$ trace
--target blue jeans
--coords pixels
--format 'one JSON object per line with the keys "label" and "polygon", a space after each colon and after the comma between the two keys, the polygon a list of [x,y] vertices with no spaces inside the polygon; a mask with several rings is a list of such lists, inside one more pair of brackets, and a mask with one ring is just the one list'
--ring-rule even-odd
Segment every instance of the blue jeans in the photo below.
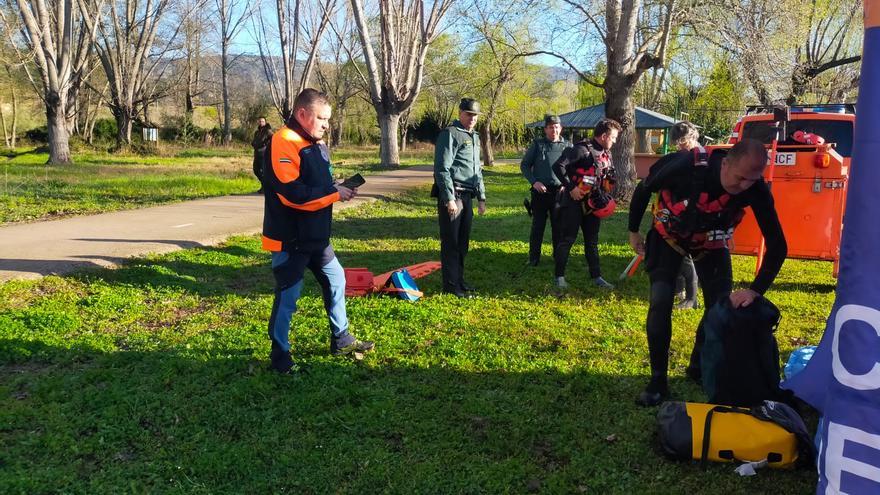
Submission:
{"label": "blue jeans", "polygon": [[310,269],[321,287],[324,304],[328,317],[332,338],[338,346],[343,347],[354,341],[354,337],[349,332],[349,323],[346,312],[345,301],[345,276],[343,268],[336,257],[332,247],[328,245],[324,250],[308,252],[292,251],[272,252],[272,269],[276,282],[275,297],[268,327],[269,338],[285,353],[290,350],[289,336],[291,319],[297,308],[297,302],[301,294],[305,268]]}

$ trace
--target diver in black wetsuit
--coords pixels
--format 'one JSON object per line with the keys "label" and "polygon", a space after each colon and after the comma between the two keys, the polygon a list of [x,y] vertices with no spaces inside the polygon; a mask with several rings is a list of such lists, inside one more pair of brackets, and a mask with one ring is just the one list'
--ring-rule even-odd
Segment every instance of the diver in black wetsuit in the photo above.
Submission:
{"label": "diver in black wetsuit", "polygon": [[[668,396],[667,373],[675,279],[684,256],[690,254],[693,258],[702,286],[706,312],[722,297],[729,297],[733,307],[747,306],[772,284],[787,254],[787,246],[768,185],[763,181],[763,172],[767,162],[767,153],[763,143],[745,138],[724,154],[724,150],[716,150],[709,156],[702,147],[665,156],[652,166],[648,177],[638,184],[631,200],[629,223],[629,242],[636,252],[645,256],[645,267],[650,279],[650,304],[646,323],[651,370],[651,380],[636,400],[640,405],[656,406]],[[728,243],[747,206],[751,207],[765,240],[766,252],[762,266],[749,288],[732,292],[732,270]],[[702,323],[698,329],[687,375],[695,379],[700,378],[700,350],[704,337]],[[657,196],[652,227],[644,239],[638,230],[651,196],[656,191]]]}

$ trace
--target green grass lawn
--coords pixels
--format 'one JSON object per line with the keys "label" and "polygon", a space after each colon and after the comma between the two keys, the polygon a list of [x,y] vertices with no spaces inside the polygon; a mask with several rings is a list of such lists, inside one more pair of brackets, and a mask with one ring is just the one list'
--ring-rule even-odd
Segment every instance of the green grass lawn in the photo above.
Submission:
{"label": "green grass lawn", "polygon": [[[168,150],[159,156],[125,155],[91,152],[74,153],[75,164],[62,166],[45,165],[48,154],[30,149],[8,152],[0,157],[0,224],[15,222],[42,220],[73,215],[105,212],[221,195],[253,193],[259,186],[252,172],[252,150],[243,148],[215,149],[200,148]],[[348,176],[357,171],[366,175],[380,170],[377,147],[340,149],[334,153],[334,173],[338,176]],[[421,149],[403,154],[402,166],[430,163],[430,152]]]}
{"label": "green grass lawn", "polygon": [[[647,381],[648,367],[644,330],[647,282],[643,272],[608,294],[589,287],[582,252],[573,255],[567,278],[573,286],[564,297],[554,296],[548,244],[540,267],[525,269],[528,220],[520,204],[526,189],[514,166],[502,166],[486,173],[490,211],[475,222],[467,275],[482,292],[479,299],[461,300],[439,294],[439,272],[419,281],[428,296],[415,303],[380,297],[349,299],[348,311],[356,335],[377,341],[377,349],[360,363],[329,357],[327,323],[312,275],[291,330],[296,359],[309,367],[309,374],[293,377],[266,372],[269,345],[265,332],[272,301],[271,273],[256,237],[237,237],[221,246],[135,260],[123,268],[0,286],[0,493],[560,493],[811,494],[816,476],[811,470],[763,471],[753,478],[738,478],[731,465],[713,465],[705,472],[693,463],[668,461],[658,453],[654,438],[655,410],[636,407],[632,401]],[[369,204],[337,215],[334,244],[343,265],[381,271],[438,257],[436,218],[426,187],[390,202]],[[778,336],[783,355],[804,342],[817,342],[835,295],[830,263],[787,261],[769,296],[784,313]],[[705,401],[703,393],[683,376],[700,311],[675,311],[671,366],[673,394],[682,400]],[[632,256],[625,242],[625,212],[619,212],[603,225],[600,248],[604,273],[614,279]],[[754,258],[735,258],[735,279],[740,286],[751,280]]]}

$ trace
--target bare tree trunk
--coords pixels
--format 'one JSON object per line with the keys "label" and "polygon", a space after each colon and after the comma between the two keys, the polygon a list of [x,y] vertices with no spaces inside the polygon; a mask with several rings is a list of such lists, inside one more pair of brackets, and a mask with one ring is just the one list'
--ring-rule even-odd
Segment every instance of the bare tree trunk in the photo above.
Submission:
{"label": "bare tree trunk", "polygon": [[487,119],[479,131],[481,143],[481,149],[483,157],[483,166],[492,166],[494,163],[494,152],[491,140],[491,122]]}
{"label": "bare tree trunk", "polygon": [[188,89],[185,95],[185,114],[189,115],[191,116],[194,112],[194,108],[193,93]]}
{"label": "bare tree trunk", "polygon": [[74,136],[81,135],[78,115],[79,116],[81,108],[80,102],[78,100],[70,103],[70,110],[67,114],[69,117],[67,121],[67,126],[68,132],[70,136]]}
{"label": "bare tree trunk", "polygon": [[[86,65],[90,48],[95,37],[94,22],[103,8],[102,0],[90,9],[83,8],[81,4],[72,0],[58,0],[50,3],[43,0],[17,0],[17,8],[23,26],[19,29],[23,41],[30,53],[24,57],[18,52],[21,62],[33,63],[39,72],[40,78],[34,78],[30,72],[26,71],[32,85],[45,103],[49,138],[49,162],[60,164],[70,163],[68,116],[68,103],[76,101],[83,69]],[[5,26],[9,25],[4,8],[0,14]]]}
{"label": "bare tree trunk", "polygon": [[88,134],[87,136],[89,121],[89,111],[91,107],[92,93],[91,91],[86,91],[84,98],[80,97],[78,100],[74,119],[77,124],[78,132],[83,139],[88,142]]}
{"label": "bare tree trunk", "polygon": [[631,93],[633,86],[616,81],[614,76],[609,75],[605,82],[606,100],[606,116],[619,122],[622,128],[612,152],[614,159],[613,164],[619,177],[617,193],[618,197],[629,197],[634,189],[636,178],[634,164],[635,112]]}
{"label": "bare tree trunk", "polygon": [[410,108],[421,90],[426,56],[429,45],[436,37],[439,24],[454,0],[438,0],[427,6],[425,0],[415,0],[396,2],[389,0],[380,0],[379,7],[379,57],[374,54],[371,30],[361,0],[351,0],[351,6],[363,52],[366,71],[358,73],[369,90],[371,102],[376,111],[381,133],[380,154],[383,167],[399,167],[398,133],[400,113]]}
{"label": "bare tree trunk", "polygon": [[1,100],[0,103],[0,124],[2,124],[4,139],[5,145],[7,148],[11,148],[10,143],[10,139],[8,134],[6,121],[5,116],[2,109],[3,105]]}
{"label": "bare tree trunk", "polygon": [[114,109],[114,115],[117,125],[117,147],[117,151],[122,151],[128,148],[131,143],[131,136],[133,117],[134,113],[132,109],[122,108]]}
{"label": "bare tree trunk", "polygon": [[382,110],[377,108],[377,113],[381,136],[380,145],[380,157],[382,165],[389,168],[398,168],[400,164],[398,138],[400,114],[395,114],[387,113]]}
{"label": "bare tree trunk", "polygon": [[223,108],[223,136],[222,141],[224,145],[229,145],[232,139],[231,128],[231,107],[229,101],[228,74],[228,48],[226,43],[223,42],[221,58],[222,56],[221,69],[222,88]]}
{"label": "bare tree trunk", "polygon": [[[152,81],[162,78],[160,74],[169,66],[168,54],[185,22],[170,26],[159,37],[162,46],[156,45],[157,34],[160,30],[159,25],[164,23],[170,10],[171,0],[148,1],[143,5],[135,0],[124,0],[118,4],[110,3],[111,8],[108,14],[94,21],[95,25],[102,24],[97,41],[94,46],[110,86],[109,104],[118,124],[117,149],[124,149],[131,145],[131,124],[137,117],[137,110],[142,104],[155,96],[154,89],[149,87]],[[101,10],[98,6],[103,0],[82,0],[83,4],[91,10]],[[134,17],[138,18],[139,22],[131,22]]]}
{"label": "bare tree trunk", "polygon": [[334,148],[340,146],[343,142],[345,115],[345,104],[336,107],[335,123],[331,129],[331,143]]}
{"label": "bare tree trunk", "polygon": [[93,120],[96,116],[91,113],[92,103],[92,96],[90,91],[87,96],[86,102],[83,114],[83,137],[89,145],[93,144],[93,138],[92,133],[94,125]]}
{"label": "bare tree trunk", "polygon": [[412,107],[411,107],[402,112],[399,120],[400,138],[400,152],[403,153],[406,151],[407,145],[407,136],[409,128],[410,123],[410,119]]}
{"label": "bare tree trunk", "polygon": [[221,81],[223,106],[222,139],[223,144],[228,146],[232,142],[231,121],[231,109],[229,91],[229,72],[230,66],[237,58],[229,59],[229,47],[235,37],[251,14],[251,7],[246,7],[237,0],[216,0],[216,6],[220,23],[219,28],[221,51]]}
{"label": "bare tree trunk", "polygon": [[11,141],[11,148],[15,149],[16,146],[17,132],[18,103],[15,86],[13,85],[11,89],[12,99],[12,118]]}
{"label": "bare tree trunk", "polygon": [[195,0],[194,13],[185,19],[183,29],[184,33],[183,48],[185,52],[185,60],[184,64],[185,76],[184,105],[184,125],[188,125],[192,120],[195,105],[194,100],[200,92],[200,74],[202,51],[202,39],[203,31],[207,25],[207,16],[205,12],[198,11],[196,7],[201,0]]}
{"label": "bare tree trunk", "polygon": [[97,94],[97,99],[93,107],[91,104],[91,93],[89,96],[89,102],[85,109],[85,122],[84,137],[90,145],[94,143],[94,129],[98,116],[98,114],[103,104],[109,83],[106,83],[101,92]]}
{"label": "bare tree trunk", "polygon": [[[321,38],[331,18],[336,10],[336,0],[321,0],[303,11],[302,0],[275,0],[275,9],[278,32],[269,34],[261,15],[256,17],[259,24],[256,41],[274,105],[285,122],[290,118],[295,97],[308,85],[318,52]],[[303,46],[308,48],[302,71],[298,82],[293,80],[299,52]],[[280,58],[272,55],[273,50],[268,47],[275,43],[276,38],[280,52]],[[277,58],[281,59],[281,69],[277,65]]]}
{"label": "bare tree trunk", "polygon": [[6,142],[6,148],[12,148],[9,144],[9,133],[6,132],[6,117],[3,113],[3,102],[4,101],[0,100],[0,122],[3,126],[3,141]]}
{"label": "bare tree trunk", "polygon": [[98,115],[94,115],[91,119],[89,123],[88,127],[86,131],[87,135],[87,141],[90,145],[94,144],[94,129]]}
{"label": "bare tree trunk", "polygon": [[512,74],[509,69],[509,64],[500,70],[496,85],[493,91],[488,111],[484,120],[484,124],[480,132],[483,163],[486,167],[494,165],[494,154],[492,138],[492,125],[494,120],[498,102],[504,89],[505,84],[512,79]]}
{"label": "bare tree trunk", "polygon": [[49,156],[48,163],[53,164],[66,164],[71,163],[71,159],[69,145],[69,135],[65,116],[66,104],[62,96],[54,92],[49,92],[46,96],[46,104],[47,124],[49,147]]}

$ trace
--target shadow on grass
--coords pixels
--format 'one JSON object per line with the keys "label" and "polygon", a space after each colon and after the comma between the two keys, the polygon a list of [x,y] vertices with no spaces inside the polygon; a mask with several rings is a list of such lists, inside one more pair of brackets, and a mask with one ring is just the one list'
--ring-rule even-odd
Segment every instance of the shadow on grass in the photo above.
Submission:
{"label": "shadow on grass", "polygon": [[[396,196],[383,200],[389,209],[397,208],[411,210],[415,208],[421,209],[419,216],[403,216],[393,215],[383,216],[349,217],[334,220],[334,232],[347,239],[368,240],[387,238],[401,239],[439,238],[438,215],[436,203],[426,204],[424,200]],[[531,220],[520,203],[516,203],[517,210],[513,213],[495,213],[489,206],[489,212],[484,216],[474,215],[471,237],[471,241],[519,241],[528,243]],[[626,235],[626,215],[615,215],[603,221],[600,231],[600,242],[608,242],[628,247]],[[550,226],[548,221],[545,230],[545,243],[550,241]],[[579,232],[579,244],[584,241]]]}
{"label": "shadow on grass", "polygon": [[75,238],[74,241],[78,241],[104,243],[136,243],[138,244],[145,243],[168,244],[176,246],[182,249],[199,248],[206,247],[201,243],[196,241],[186,240],[164,239],[125,239],[103,238]]}
{"label": "shadow on grass", "polygon": [[[358,493],[802,493],[811,491],[814,473],[803,471],[765,471],[747,481],[733,475],[731,466],[714,465],[705,472],[692,463],[664,461],[654,446],[654,410],[636,407],[631,400],[643,384],[644,377],[589,372],[584,369],[507,372],[502,369],[474,372],[439,363],[442,349],[455,345],[455,341],[382,343],[362,364],[317,356],[307,360],[309,374],[283,377],[263,370],[266,363],[253,357],[268,352],[216,342],[213,347],[103,352],[87,347],[55,347],[25,339],[0,339],[0,386],[4,425],[0,430],[0,488],[4,493],[39,492]],[[685,399],[703,399],[693,384],[675,381],[672,388]]]}
{"label": "shadow on grass", "polygon": [[836,283],[831,284],[815,283],[776,282],[774,282],[771,287],[775,291],[796,292],[818,294],[826,294],[835,292],[836,288],[837,288]]}
{"label": "shadow on grass", "polygon": [[[230,294],[250,297],[273,293],[274,280],[271,272],[268,253],[234,244],[213,248],[201,248],[188,251],[183,255],[165,255],[155,258],[142,258],[131,260],[112,259],[122,267],[114,270],[90,270],[69,276],[85,282],[98,279],[107,283],[127,286],[182,289],[205,298]],[[546,256],[538,267],[526,267],[523,254],[502,252],[487,248],[471,249],[466,261],[466,280],[477,288],[480,296],[495,297],[540,297],[557,294],[553,288],[553,261]],[[402,267],[427,261],[439,261],[439,251],[427,250],[406,250],[352,251],[337,248],[336,253],[345,268],[367,268],[376,275]],[[588,280],[584,255],[572,253],[566,275],[573,288],[566,295],[592,297],[598,300],[644,299],[641,282],[634,280],[621,284],[620,289],[610,292],[592,287]],[[631,259],[627,257],[605,254],[600,261],[608,279],[613,281]],[[441,272],[437,271],[417,281],[419,288],[429,295],[438,295],[442,289]],[[319,295],[319,290],[311,275],[306,274],[306,295]],[[83,268],[94,266],[91,262],[83,262]]]}
{"label": "shadow on grass", "polygon": [[80,261],[62,260],[7,259],[0,259],[0,271],[5,271],[23,273],[34,273],[43,276],[54,274],[66,274],[72,272],[86,274],[86,273],[100,276],[103,272],[98,271],[106,268],[93,260],[98,259],[104,260],[112,264],[118,265],[128,262],[126,258],[113,257],[103,256],[99,257],[83,257],[88,259]]}

